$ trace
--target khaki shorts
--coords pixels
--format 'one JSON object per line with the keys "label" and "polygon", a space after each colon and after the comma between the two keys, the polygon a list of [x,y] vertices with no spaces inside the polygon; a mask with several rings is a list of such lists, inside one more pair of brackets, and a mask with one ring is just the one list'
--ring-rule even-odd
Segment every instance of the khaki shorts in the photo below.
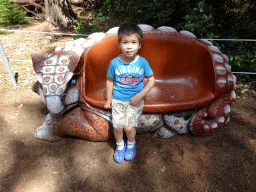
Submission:
{"label": "khaki shorts", "polygon": [[142,112],[144,104],[144,100],[143,100],[136,106],[131,106],[129,101],[121,101],[114,99],[112,99],[112,119],[113,127],[116,128],[122,128],[125,126],[137,127],[138,125],[138,119]]}

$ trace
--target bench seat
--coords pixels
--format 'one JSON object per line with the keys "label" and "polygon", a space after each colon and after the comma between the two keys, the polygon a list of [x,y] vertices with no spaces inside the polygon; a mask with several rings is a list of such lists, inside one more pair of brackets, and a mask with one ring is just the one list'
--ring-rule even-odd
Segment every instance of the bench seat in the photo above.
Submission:
{"label": "bench seat", "polygon": [[[142,45],[138,53],[141,56],[147,59],[154,73],[155,81],[155,85],[151,91],[145,97],[145,104],[143,112],[148,113],[165,113],[173,111],[179,111],[196,109],[206,105],[213,101],[216,96],[215,85],[215,75],[211,56],[209,51],[206,46],[197,42],[197,40],[186,37],[182,38],[176,34],[169,34],[149,33],[144,35]],[[106,100],[106,87],[107,73],[109,66],[111,60],[121,54],[116,36],[112,36],[107,38],[101,43],[94,45],[86,55],[84,68],[83,87],[81,96],[91,105],[98,108],[104,109],[104,104]]]}

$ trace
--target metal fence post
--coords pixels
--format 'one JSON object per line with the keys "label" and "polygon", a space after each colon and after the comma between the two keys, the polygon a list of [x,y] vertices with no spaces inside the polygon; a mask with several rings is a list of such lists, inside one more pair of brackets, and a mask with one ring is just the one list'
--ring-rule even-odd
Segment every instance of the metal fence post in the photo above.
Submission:
{"label": "metal fence post", "polygon": [[2,55],[3,60],[6,66],[8,72],[10,76],[12,83],[14,87],[17,87],[17,84],[11,68],[7,57],[4,50],[3,46],[1,42],[1,39],[0,42],[0,51]]}

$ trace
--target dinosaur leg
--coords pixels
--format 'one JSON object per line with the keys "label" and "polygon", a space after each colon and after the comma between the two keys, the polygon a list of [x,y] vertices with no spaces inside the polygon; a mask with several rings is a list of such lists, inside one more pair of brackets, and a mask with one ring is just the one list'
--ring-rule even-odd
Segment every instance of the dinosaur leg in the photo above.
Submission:
{"label": "dinosaur leg", "polygon": [[176,135],[177,134],[170,130],[165,127],[164,122],[162,115],[163,114],[142,114],[139,119],[138,121],[139,123],[138,127],[136,127],[136,131],[138,135],[139,134],[149,132],[154,132],[154,135],[155,137],[168,138]]}
{"label": "dinosaur leg", "polygon": [[178,135],[173,131],[172,131],[169,129],[164,125],[163,126],[159,128],[159,129],[155,131],[154,135],[155,137],[168,138]]}
{"label": "dinosaur leg", "polygon": [[194,112],[195,111],[181,111],[183,112],[179,112],[164,114],[163,116],[164,122],[167,127],[172,131],[173,131],[178,134],[188,134],[188,125],[191,119],[191,117]]}
{"label": "dinosaur leg", "polygon": [[112,139],[113,139],[113,131],[111,123],[103,118],[99,116],[94,113],[87,111],[83,111],[78,107],[66,114],[56,119],[54,123],[54,131],[58,134],[64,136],[71,136],[84,139],[86,140],[95,141],[106,141]]}
{"label": "dinosaur leg", "polygon": [[148,132],[153,132],[162,127],[163,123],[162,114],[141,114],[138,120],[138,127],[136,127],[136,133],[139,134],[145,133]]}
{"label": "dinosaur leg", "polygon": [[215,132],[224,126],[229,121],[230,117],[229,113],[230,113],[231,106],[231,102],[234,97],[231,92],[231,94],[227,94],[220,98],[214,102],[208,107],[204,107],[194,114],[190,123],[189,128],[190,132],[193,134],[202,136],[211,134]]}
{"label": "dinosaur leg", "polygon": [[46,116],[45,121],[41,126],[37,128],[36,133],[34,134],[37,139],[40,139],[50,141],[59,141],[63,139],[63,138],[59,136],[54,133],[53,128],[54,115],[51,113],[50,113]]}

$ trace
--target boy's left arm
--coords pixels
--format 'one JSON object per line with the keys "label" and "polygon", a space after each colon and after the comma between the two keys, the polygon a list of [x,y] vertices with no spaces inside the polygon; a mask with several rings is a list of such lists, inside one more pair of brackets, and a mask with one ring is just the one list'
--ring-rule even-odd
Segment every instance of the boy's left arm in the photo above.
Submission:
{"label": "boy's left arm", "polygon": [[133,97],[130,99],[130,103],[133,107],[134,106],[138,105],[143,98],[153,87],[155,83],[155,80],[153,75],[152,77],[151,77],[147,79],[148,81],[147,83],[141,92],[137,94]]}

